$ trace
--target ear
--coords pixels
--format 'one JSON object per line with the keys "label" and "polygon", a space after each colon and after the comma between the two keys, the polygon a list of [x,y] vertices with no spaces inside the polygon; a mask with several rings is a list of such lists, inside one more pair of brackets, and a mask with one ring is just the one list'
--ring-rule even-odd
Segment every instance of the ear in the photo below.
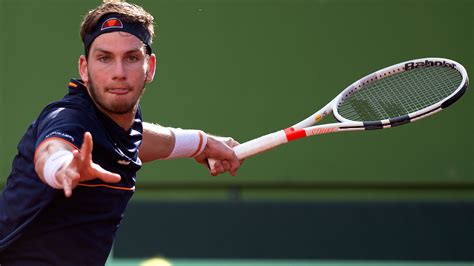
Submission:
{"label": "ear", "polygon": [[82,80],[86,83],[88,83],[88,65],[86,57],[83,55],[81,55],[78,62],[78,66],[80,75]]}
{"label": "ear", "polygon": [[153,80],[155,75],[156,67],[156,55],[152,53],[149,57],[148,62],[148,66],[146,79],[146,83],[151,83]]}

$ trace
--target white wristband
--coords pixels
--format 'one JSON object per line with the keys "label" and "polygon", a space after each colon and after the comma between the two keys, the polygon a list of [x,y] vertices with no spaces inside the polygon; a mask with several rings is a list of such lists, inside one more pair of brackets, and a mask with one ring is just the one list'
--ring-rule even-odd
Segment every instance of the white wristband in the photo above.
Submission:
{"label": "white wristband", "polygon": [[60,150],[50,155],[48,159],[46,160],[43,171],[43,175],[47,184],[54,188],[58,189],[62,189],[63,185],[58,182],[56,178],[56,174],[59,169],[65,164],[71,162],[73,158],[73,153],[69,151],[65,150]]}
{"label": "white wristband", "polygon": [[206,146],[207,142],[207,134],[200,130],[185,130],[178,128],[168,128],[173,133],[175,140],[175,144],[172,152],[166,159],[182,158],[191,157],[195,157],[201,154]]}

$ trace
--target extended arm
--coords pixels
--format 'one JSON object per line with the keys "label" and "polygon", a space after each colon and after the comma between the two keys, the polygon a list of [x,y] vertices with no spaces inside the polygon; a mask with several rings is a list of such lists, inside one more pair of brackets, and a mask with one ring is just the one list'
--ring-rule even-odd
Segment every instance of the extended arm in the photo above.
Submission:
{"label": "extended arm", "polygon": [[71,196],[73,190],[79,182],[99,178],[106,182],[117,182],[121,179],[120,175],[107,171],[98,165],[92,162],[92,135],[87,131],[84,135],[84,140],[80,150],[76,149],[72,144],[61,139],[53,138],[45,140],[37,149],[35,156],[35,169],[38,175],[43,182],[57,189],[62,189],[67,197]]}

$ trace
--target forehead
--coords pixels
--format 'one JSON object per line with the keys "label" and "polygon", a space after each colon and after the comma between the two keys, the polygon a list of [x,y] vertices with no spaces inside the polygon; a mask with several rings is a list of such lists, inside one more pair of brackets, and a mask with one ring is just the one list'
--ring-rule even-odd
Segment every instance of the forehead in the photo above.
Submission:
{"label": "forehead", "polygon": [[139,39],[135,36],[131,34],[126,32],[117,31],[115,32],[105,33],[97,37],[93,42],[91,46],[91,52],[97,49],[104,50],[115,53],[126,52],[132,50],[139,50],[144,48],[144,43]]}

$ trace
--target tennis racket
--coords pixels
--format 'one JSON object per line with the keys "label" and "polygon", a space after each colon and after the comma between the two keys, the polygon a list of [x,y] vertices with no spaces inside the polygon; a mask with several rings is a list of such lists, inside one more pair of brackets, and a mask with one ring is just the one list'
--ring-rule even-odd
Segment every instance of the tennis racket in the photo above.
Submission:
{"label": "tennis racket", "polygon": [[[306,137],[337,132],[384,129],[406,124],[432,115],[448,107],[457,101],[466,92],[468,85],[468,76],[464,66],[452,60],[440,58],[423,58],[400,63],[372,73],[353,83],[345,89],[324,107],[304,120],[288,128],[256,138],[234,147],[234,151],[239,159],[243,159],[295,140]],[[313,126],[331,113],[338,122]]]}

